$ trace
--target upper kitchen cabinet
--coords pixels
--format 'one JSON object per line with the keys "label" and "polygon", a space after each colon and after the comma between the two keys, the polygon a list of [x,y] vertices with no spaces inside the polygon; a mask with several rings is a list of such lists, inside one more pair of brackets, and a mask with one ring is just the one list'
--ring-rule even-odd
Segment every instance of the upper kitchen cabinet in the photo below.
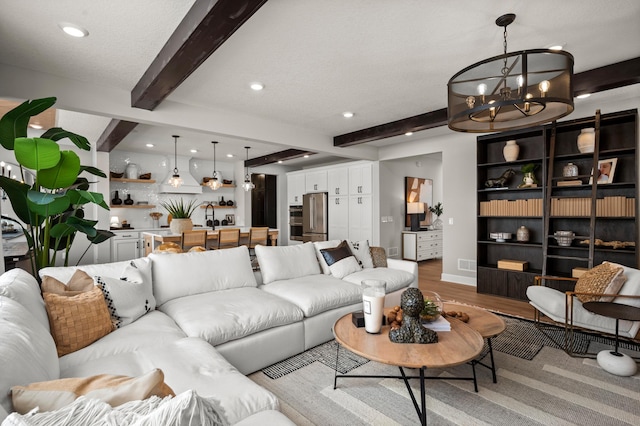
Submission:
{"label": "upper kitchen cabinet", "polygon": [[305,176],[304,172],[294,172],[287,174],[287,196],[289,205],[302,205],[303,200],[302,197],[305,192]]}
{"label": "upper kitchen cabinet", "polygon": [[372,181],[373,177],[372,170],[372,164],[370,163],[355,165],[349,167],[349,194],[353,195],[372,194]]}
{"label": "upper kitchen cabinet", "polygon": [[327,192],[327,173],[326,169],[321,171],[306,172],[305,177],[305,193],[322,192]]}
{"label": "upper kitchen cabinet", "polygon": [[349,179],[349,169],[346,167],[336,167],[338,168],[331,169],[329,173],[327,178],[328,182],[328,196],[337,196],[348,195],[348,191],[349,187],[348,185]]}

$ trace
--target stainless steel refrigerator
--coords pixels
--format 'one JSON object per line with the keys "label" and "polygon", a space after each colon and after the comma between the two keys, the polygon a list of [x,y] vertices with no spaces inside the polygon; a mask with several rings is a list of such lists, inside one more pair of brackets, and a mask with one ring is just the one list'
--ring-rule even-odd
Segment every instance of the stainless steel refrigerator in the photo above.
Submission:
{"label": "stainless steel refrigerator", "polygon": [[327,217],[328,205],[328,193],[311,193],[303,195],[303,236],[302,240],[305,242],[312,241],[327,241],[328,225]]}

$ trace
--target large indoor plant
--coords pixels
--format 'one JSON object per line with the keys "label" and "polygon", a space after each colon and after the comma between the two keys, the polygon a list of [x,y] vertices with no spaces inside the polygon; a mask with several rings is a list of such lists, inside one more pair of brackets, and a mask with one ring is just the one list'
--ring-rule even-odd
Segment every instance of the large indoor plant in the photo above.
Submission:
{"label": "large indoor plant", "polygon": [[170,218],[169,226],[172,232],[176,234],[180,234],[185,231],[189,231],[193,229],[193,224],[191,220],[191,216],[195,210],[197,206],[196,200],[192,200],[186,203],[181,197],[179,200],[160,201],[160,205],[168,211]]}
{"label": "large indoor plant", "polygon": [[[0,144],[7,150],[13,151],[19,168],[18,180],[3,176],[0,177],[0,185],[9,198],[13,211],[21,223],[30,250],[32,271],[36,279],[41,268],[55,264],[57,253],[64,250],[64,265],[68,267],[69,251],[78,231],[85,234],[90,242],[89,246],[105,241],[114,235],[111,231],[95,229],[98,221],[85,219],[84,208],[87,204],[96,204],[108,210],[102,194],[89,191],[90,182],[79,174],[84,172],[101,177],[107,176],[97,168],[81,165],[79,156],[75,152],[61,149],[57,141],[67,138],[80,149],[90,151],[90,145],[86,138],[60,128],[52,128],[46,131],[39,137],[27,138],[27,126],[31,117],[43,112],[55,104],[56,98],[51,97],[24,102],[4,115],[0,120]],[[33,183],[25,184],[27,175],[33,175]]]}

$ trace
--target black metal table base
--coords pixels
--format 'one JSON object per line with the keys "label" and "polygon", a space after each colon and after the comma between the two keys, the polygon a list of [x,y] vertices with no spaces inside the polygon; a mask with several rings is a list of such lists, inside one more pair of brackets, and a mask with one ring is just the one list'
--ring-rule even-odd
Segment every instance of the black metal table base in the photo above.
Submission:
{"label": "black metal table base", "polygon": [[[473,377],[429,377],[425,376],[426,367],[421,367],[419,376],[407,376],[404,371],[403,367],[398,367],[400,371],[400,376],[394,375],[354,375],[338,374],[338,366],[340,345],[337,345],[336,362],[334,370],[334,391],[337,387],[337,378],[357,378],[402,379],[404,382],[422,426],[426,426],[427,422],[426,407],[426,393],[425,380],[472,380],[474,384],[474,390],[478,393],[477,379],[475,365],[478,364],[487,368],[492,371],[493,384],[497,382],[491,339],[489,337],[488,341],[489,351],[480,359],[469,362],[472,367]],[[419,404],[409,383],[410,379],[420,379],[420,404]],[[488,355],[490,355],[491,365],[484,364],[482,361]]]}

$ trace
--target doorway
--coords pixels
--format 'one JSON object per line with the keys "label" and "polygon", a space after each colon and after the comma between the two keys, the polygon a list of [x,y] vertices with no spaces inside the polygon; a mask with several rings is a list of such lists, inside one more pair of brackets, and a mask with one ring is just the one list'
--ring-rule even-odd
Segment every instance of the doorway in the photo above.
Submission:
{"label": "doorway", "polygon": [[251,226],[258,227],[265,226],[271,228],[277,228],[277,176],[265,174],[251,174],[251,180],[255,187],[252,191],[251,198]]}

